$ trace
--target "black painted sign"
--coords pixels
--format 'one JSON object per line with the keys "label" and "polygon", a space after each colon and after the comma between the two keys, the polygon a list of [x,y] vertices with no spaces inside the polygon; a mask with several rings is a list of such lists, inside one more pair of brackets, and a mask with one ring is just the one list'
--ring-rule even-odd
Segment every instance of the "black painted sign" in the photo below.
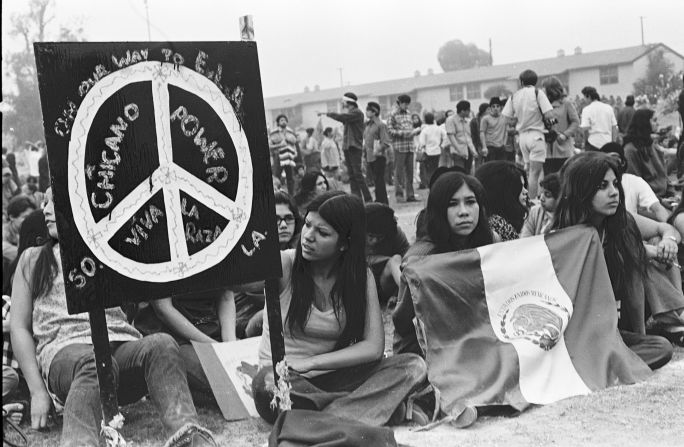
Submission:
{"label": "black painted sign", "polygon": [[280,277],[281,273],[264,109],[256,42],[128,42],[124,43],[35,43],[35,49],[46,139],[69,313],[75,313],[192,292],[221,288],[233,284]]}

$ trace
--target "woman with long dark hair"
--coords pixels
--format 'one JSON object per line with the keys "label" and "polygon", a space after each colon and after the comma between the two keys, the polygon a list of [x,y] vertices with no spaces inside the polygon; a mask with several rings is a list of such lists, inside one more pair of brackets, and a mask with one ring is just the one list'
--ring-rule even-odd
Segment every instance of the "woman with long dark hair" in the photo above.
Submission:
{"label": "woman with long dark hair", "polygon": [[543,80],[542,85],[546,94],[553,107],[552,113],[557,122],[552,128],[557,134],[556,140],[547,144],[547,156],[544,165],[544,174],[547,175],[557,172],[566,160],[570,157],[574,155],[574,134],[578,130],[580,122],[579,114],[571,102],[567,98],[567,93],[561,81],[556,76],[551,76]]}
{"label": "woman with long dark hair", "polygon": [[327,178],[321,173],[317,171],[306,173],[302,178],[299,192],[294,196],[294,200],[301,213],[303,213],[310,202],[317,196],[329,190],[329,184]]}
{"label": "woman with long dark hair", "polygon": [[[286,360],[291,372],[291,396],[294,408],[316,409],[372,425],[386,424],[408,395],[422,384],[426,377],[426,365],[419,356],[407,354],[384,358],[384,329],[373,276],[365,262],[366,227],[364,206],[360,198],[340,192],[329,192],[315,198],[308,206],[300,243],[295,250],[281,252],[283,274],[280,284],[280,303],[283,320]],[[265,317],[259,355],[261,370],[253,381],[253,393],[258,413],[272,424],[278,413],[271,408],[273,375],[268,321]]]}
{"label": "woman with long dark hair", "polygon": [[624,138],[624,155],[627,162],[627,172],[642,178],[649,184],[658,197],[666,196],[668,182],[666,166],[661,154],[656,148],[651,134],[657,130],[657,120],[653,110],[647,109],[639,109],[634,114],[628,128],[627,133]]}
{"label": "woman with long dark hair", "polygon": [[[59,252],[60,246],[51,191],[47,190],[44,214],[50,238],[44,245],[27,249],[21,257],[15,273],[12,291],[11,334],[14,352],[27,383],[31,397],[31,424],[34,429],[46,427],[53,398],[65,405],[61,441],[62,446],[98,445],[102,413],[96,363],[92,345],[90,323],[86,313],[71,315],[67,313],[65,287]],[[156,334],[143,338],[126,320],[126,316],[119,307],[105,310],[109,340],[112,345],[113,372],[118,383],[119,404],[132,403],[148,393],[157,408],[166,429],[173,434],[168,446],[189,445],[216,446],[211,433],[198,425],[198,418],[188,387],[185,370],[176,342],[167,334]]]}
{"label": "woman with long dark hair", "polygon": [[528,184],[525,172],[510,161],[494,161],[483,164],[475,173],[475,177],[480,181],[486,193],[486,199],[485,206],[489,215],[489,225],[502,242],[518,238],[528,212]]}
{"label": "woman with long dark hair", "polygon": [[[484,205],[485,195],[483,187],[476,178],[457,172],[448,172],[441,175],[432,186],[428,198],[425,216],[427,235],[415,243],[407,252],[404,258],[410,264],[412,256],[419,257],[435,254],[452,252],[484,246],[492,243],[494,239],[489,226]],[[393,320],[395,328],[395,338],[394,349],[395,353],[409,352],[422,354],[417,338],[413,321],[415,311],[410,293],[404,278],[402,277],[399,293],[399,301],[393,313]]]}
{"label": "woman with long dark hair", "polygon": [[[632,215],[625,210],[624,193],[620,182],[621,172],[616,158],[593,151],[573,157],[565,166],[560,198],[553,229],[559,229],[579,224],[592,225],[598,232],[602,241],[609,274],[615,297],[622,301],[621,334],[625,343],[643,359],[653,369],[663,366],[672,357],[672,345],[662,337],[645,335],[645,295],[644,286],[649,258],[670,262],[675,258],[680,238],[676,231],[670,232],[653,221]],[[655,236],[661,236],[661,242],[656,246],[644,246],[641,238],[648,239]]]}

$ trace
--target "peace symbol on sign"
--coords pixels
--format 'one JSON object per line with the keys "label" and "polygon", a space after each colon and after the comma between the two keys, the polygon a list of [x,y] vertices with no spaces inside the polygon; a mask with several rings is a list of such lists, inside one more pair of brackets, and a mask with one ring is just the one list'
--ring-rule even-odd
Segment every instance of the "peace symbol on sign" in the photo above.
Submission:
{"label": "peace symbol on sign", "polygon": [[[247,139],[231,104],[218,87],[205,77],[187,67],[157,62],[142,62],[110,74],[92,87],[83,100],[73,124],[68,157],[68,185],[74,222],[85,243],[100,261],[125,276],[142,281],[164,282],[182,279],[201,272],[218,264],[231,252],[244,232],[250,219],[252,204],[252,163]],[[87,193],[85,157],[88,132],[99,109],[108,98],[128,84],[151,80],[159,165],[149,178],[136,187],[112,208],[108,217],[96,221],[91,210]],[[237,155],[238,172],[228,174],[238,176],[236,199],[230,199],[174,162],[171,133],[171,118],[169,110],[169,85],[183,89],[199,97],[216,112],[233,142]],[[108,242],[158,191],[163,191],[165,214],[171,260],[155,263],[144,263],[128,258],[112,248]],[[228,224],[210,244],[194,254],[189,255],[184,229],[181,202],[181,191],[228,220]],[[124,161],[125,151],[135,148],[122,148],[121,156]]]}

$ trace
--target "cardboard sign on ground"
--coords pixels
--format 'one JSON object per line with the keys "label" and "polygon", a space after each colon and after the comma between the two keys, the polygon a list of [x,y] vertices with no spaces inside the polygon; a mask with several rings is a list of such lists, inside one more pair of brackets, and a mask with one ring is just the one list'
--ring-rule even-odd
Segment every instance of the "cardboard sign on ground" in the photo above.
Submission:
{"label": "cardboard sign on ground", "polygon": [[233,284],[275,278],[281,275],[262,90],[255,42],[121,42],[117,43],[35,43],[35,49],[45,131],[69,313],[75,313],[192,292],[221,288]]}
{"label": "cardboard sign on ground", "polygon": [[192,343],[208,379],[217,402],[225,419],[230,421],[246,419],[250,417],[259,417],[256,410],[252,394],[251,385],[258,368],[258,350],[261,337],[255,337],[233,342],[213,343]]}

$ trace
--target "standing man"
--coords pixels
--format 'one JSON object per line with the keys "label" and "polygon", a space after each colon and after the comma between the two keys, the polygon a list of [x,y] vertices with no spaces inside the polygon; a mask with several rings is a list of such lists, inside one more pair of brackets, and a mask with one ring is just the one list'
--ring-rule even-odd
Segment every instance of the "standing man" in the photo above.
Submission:
{"label": "standing man", "polygon": [[445,124],[446,131],[451,145],[451,154],[452,166],[463,168],[469,175],[471,172],[473,161],[478,155],[472,139],[470,121],[471,110],[470,102],[463,100],[457,103],[456,108],[456,114],[449,117]]}
{"label": "standing man", "polygon": [[407,202],[413,202],[417,201],[414,194],[413,187],[414,146],[413,141],[414,136],[419,135],[421,128],[413,128],[411,113],[407,110],[411,100],[410,95],[401,94],[397,100],[397,107],[390,115],[388,122],[388,131],[393,140],[392,142],[395,155],[395,195],[398,199],[404,195],[404,188],[406,194],[405,198]]}
{"label": "standing man", "polygon": [[363,138],[364,128],[364,114],[358,107],[358,98],[354,93],[348,92],[343,95],[342,101],[343,113],[337,113],[333,112],[325,113],[318,113],[318,115],[325,115],[343,124],[343,151],[348,172],[351,190],[352,193],[362,198],[366,202],[370,202],[372,199],[363,174],[362,169]]}
{"label": "standing man", "polygon": [[425,166],[425,177],[423,180],[426,185],[429,185],[431,179],[439,164],[442,148],[447,138],[443,130],[435,124],[435,118],[433,113],[427,112],[424,117],[425,121],[425,125],[423,128],[419,137],[419,148],[424,155],[423,165]]}
{"label": "standing man", "polygon": [[502,113],[511,123],[515,122],[521,152],[525,168],[528,172],[529,192],[531,198],[536,201],[538,192],[539,182],[543,176],[543,166],[546,159],[547,145],[544,136],[544,118],[552,119],[553,108],[544,91],[536,88],[538,77],[534,71],[529,69],[522,72],[519,77],[521,88],[513,94],[504,107]]}
{"label": "standing man", "polygon": [[300,149],[303,156],[303,162],[305,166],[306,172],[321,172],[321,154],[318,143],[315,137],[313,136],[314,132],[314,128],[307,128],[306,130],[307,136],[304,142],[304,147]]}
{"label": "standing man", "polygon": [[388,204],[388,199],[386,190],[385,179],[386,154],[390,147],[391,141],[386,125],[379,119],[380,111],[380,105],[376,102],[369,102],[366,109],[366,116],[368,120],[365,127],[364,134],[364,149],[367,161],[373,176],[375,187],[375,201],[381,203]]}
{"label": "standing man", "polygon": [[497,97],[492,97],[489,103],[489,114],[483,116],[480,125],[480,138],[483,144],[483,153],[486,162],[497,160],[506,160],[505,147],[507,135],[507,124],[506,120],[501,114],[502,107],[501,100]]}
{"label": "standing man", "polygon": [[635,100],[633,95],[627,95],[625,102],[624,107],[622,107],[618,113],[617,121],[618,125],[619,137],[623,138],[627,131],[627,129],[635,112],[634,106]]}
{"label": "standing man", "polygon": [[285,173],[288,192],[291,196],[295,194],[295,185],[294,176],[295,160],[298,150],[298,144],[297,137],[293,130],[288,127],[288,117],[282,114],[276,118],[277,127],[269,135],[269,147],[271,151],[272,160],[274,168],[274,172],[279,179]]}
{"label": "standing man", "polygon": [[617,121],[612,107],[602,102],[599,95],[594,87],[587,86],[583,88],[581,92],[589,103],[582,111],[581,116],[581,122],[580,126],[584,132],[586,141],[585,150],[598,151],[604,145],[608,143],[617,141],[618,130],[617,125]]}

